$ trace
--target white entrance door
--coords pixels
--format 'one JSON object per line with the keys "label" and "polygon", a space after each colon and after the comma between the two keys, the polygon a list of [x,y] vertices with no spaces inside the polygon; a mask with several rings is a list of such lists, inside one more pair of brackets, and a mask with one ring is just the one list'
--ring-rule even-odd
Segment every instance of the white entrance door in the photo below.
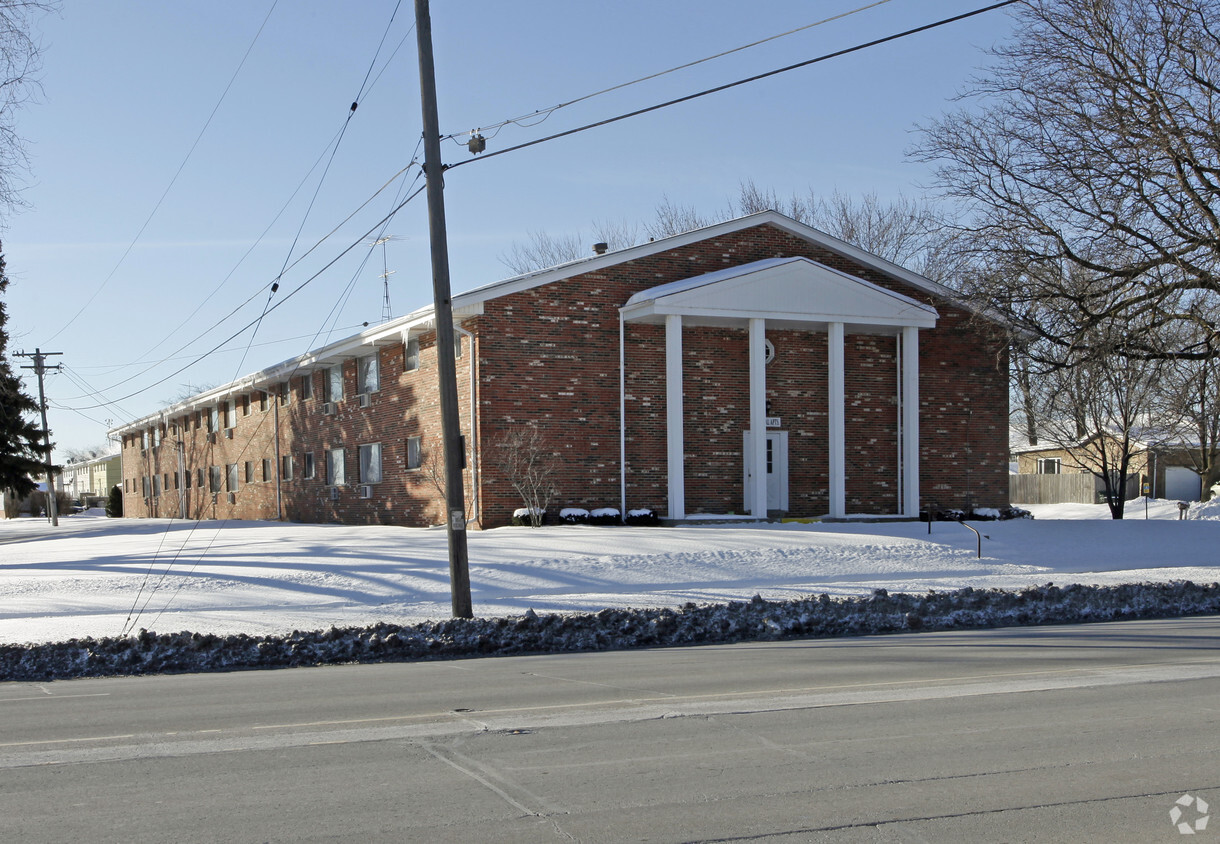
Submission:
{"label": "white entrance door", "polygon": [[[769,511],[774,510],[787,511],[789,506],[788,493],[788,431],[766,431],[766,460],[767,506]],[[744,511],[750,512],[750,491],[753,481],[752,451],[749,446],[752,432],[745,430],[743,438],[744,470],[743,487]]]}

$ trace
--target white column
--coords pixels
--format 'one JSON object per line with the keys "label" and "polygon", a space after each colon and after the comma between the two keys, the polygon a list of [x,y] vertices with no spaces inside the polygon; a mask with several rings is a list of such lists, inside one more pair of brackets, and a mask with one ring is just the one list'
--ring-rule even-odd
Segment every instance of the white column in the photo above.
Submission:
{"label": "white column", "polygon": [[828,446],[829,468],[829,515],[834,518],[842,518],[845,514],[845,378],[844,323],[834,322],[828,325],[828,423],[829,441]]}
{"label": "white column", "polygon": [[750,514],[759,518],[765,518],[767,513],[766,432],[766,375],[765,320],[761,318],[749,318],[749,352],[749,404],[751,437],[750,442],[752,474],[750,488],[746,493],[746,499],[750,504]]}
{"label": "white column", "polygon": [[917,517],[919,513],[920,496],[919,481],[919,362],[918,329],[912,326],[905,326],[902,335],[902,444],[901,451],[903,456],[902,477],[903,500],[902,505],[902,516]]}
{"label": "white column", "polygon": [[666,316],[666,407],[668,499],[669,519],[685,519],[683,406],[682,345],[682,320],[680,315],[672,314]]}

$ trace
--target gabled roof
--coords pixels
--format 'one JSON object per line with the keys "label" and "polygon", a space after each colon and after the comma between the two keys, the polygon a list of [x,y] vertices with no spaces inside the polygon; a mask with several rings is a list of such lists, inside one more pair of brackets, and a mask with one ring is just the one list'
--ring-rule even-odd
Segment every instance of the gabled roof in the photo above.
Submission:
{"label": "gabled roof", "polygon": [[841,255],[861,265],[882,273],[940,299],[974,311],[959,295],[947,287],[775,211],[763,211],[616,251],[580,259],[479,287],[454,297],[454,305],[481,303],[496,298],[558,281],[763,225],[771,225],[809,243]]}
{"label": "gabled roof", "polygon": [[[771,225],[811,244],[826,249],[940,299],[973,312],[978,311],[947,287],[775,211],[763,211],[624,249],[577,260],[481,286],[453,296],[452,303],[455,318],[480,314],[485,302],[508,295],[763,225]],[[361,350],[392,342],[430,328],[434,320],[434,306],[428,305],[408,314],[344,339],[245,376],[112,430],[111,434],[134,430],[221,400],[228,396],[267,387],[293,375],[359,354]]]}
{"label": "gabled roof", "polygon": [[632,295],[621,311],[627,321],[662,322],[667,315],[680,314],[687,323],[703,325],[730,325],[751,317],[766,319],[769,326],[780,328],[808,328],[840,321],[856,332],[889,333],[901,326],[934,327],[938,315],[935,309],[909,297],[803,257],[762,260],[664,284]]}

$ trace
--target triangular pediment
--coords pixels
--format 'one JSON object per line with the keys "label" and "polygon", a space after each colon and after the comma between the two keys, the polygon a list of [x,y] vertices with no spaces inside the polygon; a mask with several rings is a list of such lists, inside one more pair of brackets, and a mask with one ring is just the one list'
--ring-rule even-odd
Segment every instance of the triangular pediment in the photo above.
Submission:
{"label": "triangular pediment", "polygon": [[658,286],[631,296],[622,312],[629,322],[662,322],[668,314],[682,315],[684,323],[702,325],[740,325],[743,319],[766,318],[768,326],[811,329],[831,323],[843,323],[852,331],[883,332],[906,326],[933,328],[938,316],[935,308],[904,295],[805,258],[780,258],[760,261]]}

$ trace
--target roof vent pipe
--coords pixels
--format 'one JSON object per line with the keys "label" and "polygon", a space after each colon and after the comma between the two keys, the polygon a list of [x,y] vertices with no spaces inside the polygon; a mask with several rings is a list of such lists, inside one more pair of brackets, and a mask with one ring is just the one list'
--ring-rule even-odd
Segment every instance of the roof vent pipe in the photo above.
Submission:
{"label": "roof vent pipe", "polygon": [[605,254],[608,250],[608,242],[598,242],[593,244],[593,250],[595,254],[600,255]]}

